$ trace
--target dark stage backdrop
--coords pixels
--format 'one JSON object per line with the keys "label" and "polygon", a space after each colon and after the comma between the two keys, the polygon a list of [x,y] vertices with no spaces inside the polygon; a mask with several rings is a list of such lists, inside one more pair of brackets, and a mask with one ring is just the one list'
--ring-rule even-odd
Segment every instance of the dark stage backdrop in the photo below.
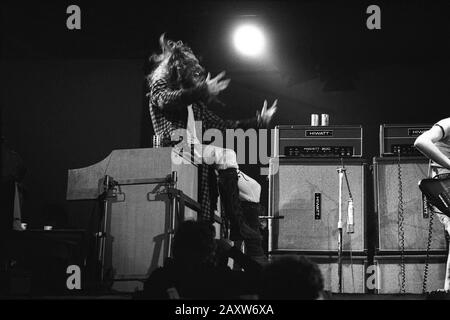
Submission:
{"label": "dark stage backdrop", "polygon": [[[11,2],[2,8],[2,59],[0,67],[2,115],[2,132],[11,148],[21,155],[28,170],[24,184],[26,192],[25,218],[35,226],[58,220],[60,225],[87,227],[93,204],[68,204],[65,199],[67,169],[89,166],[102,160],[114,149],[150,147],[152,129],[148,113],[144,79],[147,56],[157,49],[159,35],[166,31],[171,38],[184,40],[203,56],[206,67],[214,73],[227,70],[232,82],[222,97],[227,107],[215,107],[214,111],[227,118],[252,117],[264,99],[279,99],[279,111],[272,124],[309,124],[310,113],[329,113],[331,124],[362,124],[364,128],[364,157],[369,160],[378,153],[378,130],[380,123],[431,123],[449,115],[448,98],[450,73],[447,14],[448,3],[428,5],[424,2],[395,2],[391,5],[380,3],[383,11],[382,30],[371,32],[365,28],[367,3],[357,2],[344,6],[332,2],[270,3],[214,2],[200,4],[160,5],[154,3],[105,5],[82,2],[82,31],[68,31],[65,27],[65,10],[69,3],[62,1],[57,4],[37,3],[25,7]],[[231,25],[251,12],[261,16],[274,39],[272,59],[268,66],[256,66],[233,55],[228,40]],[[267,183],[256,166],[243,166],[245,170],[263,185],[262,202],[267,202]]]}
{"label": "dark stage backdrop", "polygon": [[26,201],[25,214],[27,220],[33,224],[49,223],[46,219],[64,222],[64,215],[67,209],[65,199],[67,180],[67,169],[91,165],[103,159],[114,149],[141,147],[141,132],[152,130],[147,121],[145,130],[142,126],[144,119],[148,120],[148,116],[142,112],[144,100],[142,60],[69,60],[40,59],[36,60],[12,60],[4,61],[1,67],[3,105],[3,133],[10,147],[21,155],[27,168],[27,174],[24,181]]}

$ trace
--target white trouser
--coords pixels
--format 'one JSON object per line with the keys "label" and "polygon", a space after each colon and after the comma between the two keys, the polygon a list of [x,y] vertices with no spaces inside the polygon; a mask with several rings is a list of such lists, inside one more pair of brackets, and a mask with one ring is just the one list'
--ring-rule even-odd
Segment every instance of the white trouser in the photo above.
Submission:
{"label": "white trouser", "polygon": [[222,170],[230,168],[235,168],[238,172],[238,182],[239,196],[241,200],[252,202],[259,203],[261,187],[256,181],[238,170],[239,168],[237,163],[236,154],[233,150],[221,148],[213,145],[204,145],[197,139],[197,135],[194,115],[192,105],[187,107],[188,113],[188,118],[186,131],[182,132],[183,141],[187,141],[192,146],[194,146],[194,157],[202,159],[206,164],[215,165],[217,170]]}
{"label": "white trouser", "polygon": [[238,173],[238,187],[240,199],[245,201],[259,203],[260,199],[261,187],[259,183],[241,171],[239,171],[236,154],[234,150],[221,148],[216,146],[210,145],[194,144],[195,155],[198,157],[202,157],[204,163],[212,165],[215,165],[217,170],[223,170],[231,168],[237,169]]}

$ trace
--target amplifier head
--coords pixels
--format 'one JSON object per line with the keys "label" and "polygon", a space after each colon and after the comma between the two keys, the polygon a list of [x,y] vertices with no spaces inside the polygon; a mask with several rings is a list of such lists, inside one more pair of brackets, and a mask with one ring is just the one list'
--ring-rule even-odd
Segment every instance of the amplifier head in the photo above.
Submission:
{"label": "amplifier head", "polygon": [[396,156],[400,155],[404,157],[412,157],[423,156],[414,146],[415,139],[433,126],[429,124],[382,124],[380,127],[380,156]]}
{"label": "amplifier head", "polygon": [[362,126],[317,126],[295,125],[281,125],[276,127],[276,135],[275,140],[277,144],[275,148],[276,155],[290,157],[333,157],[337,158],[346,157],[362,157]]}

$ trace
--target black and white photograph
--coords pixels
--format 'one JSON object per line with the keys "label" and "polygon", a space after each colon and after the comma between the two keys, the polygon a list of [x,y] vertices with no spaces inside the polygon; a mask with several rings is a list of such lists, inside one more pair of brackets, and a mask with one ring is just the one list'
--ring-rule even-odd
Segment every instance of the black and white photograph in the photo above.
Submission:
{"label": "black and white photograph", "polygon": [[0,4],[0,57],[1,101],[0,300],[111,300],[159,306],[167,316],[177,319],[245,316],[287,318],[282,302],[289,302],[289,309],[305,301],[382,300],[450,300],[450,1],[328,1],[324,0],[272,1],[4,1]]}

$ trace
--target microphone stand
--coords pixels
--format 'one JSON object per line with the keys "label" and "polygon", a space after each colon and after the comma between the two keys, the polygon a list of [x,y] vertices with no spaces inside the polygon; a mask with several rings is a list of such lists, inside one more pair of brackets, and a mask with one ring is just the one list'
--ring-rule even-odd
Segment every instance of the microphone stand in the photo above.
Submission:
{"label": "microphone stand", "polygon": [[108,199],[111,195],[111,192],[117,184],[111,176],[105,175],[103,179],[102,183],[100,187],[102,192],[100,194],[99,199],[102,204],[102,208],[101,225],[96,235],[96,244],[98,256],[100,283],[103,284],[105,277],[105,256],[107,236],[107,230],[109,211],[108,213],[109,205]]}
{"label": "microphone stand", "polygon": [[339,293],[342,293],[342,257],[343,245],[342,241],[343,235],[342,208],[342,185],[344,173],[347,170],[344,168],[338,168],[337,170],[339,178],[339,188],[338,221],[338,287]]}
{"label": "microphone stand", "polygon": [[[338,168],[337,170],[339,177],[339,206],[338,213],[339,211],[338,222],[338,285],[339,293],[343,293],[342,278],[342,266],[343,244],[343,231],[342,210],[342,189],[343,179],[345,175],[346,184],[349,194],[349,208],[351,203],[352,208],[350,209],[353,210],[353,199],[346,171],[342,157],[341,159],[342,167]],[[353,233],[353,226],[349,227],[349,217],[347,217],[347,229],[348,227],[347,233]]]}

